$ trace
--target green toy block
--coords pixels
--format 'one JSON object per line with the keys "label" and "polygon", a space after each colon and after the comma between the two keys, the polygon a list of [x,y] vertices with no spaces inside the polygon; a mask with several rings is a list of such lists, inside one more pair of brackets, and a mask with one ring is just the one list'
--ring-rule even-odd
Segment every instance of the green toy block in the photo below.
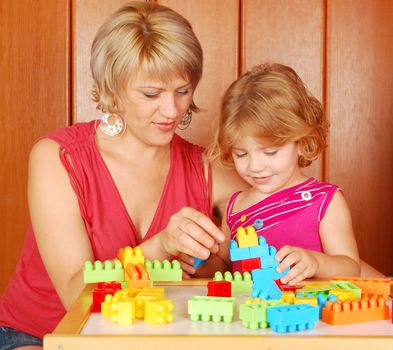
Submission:
{"label": "green toy block", "polygon": [[152,262],[148,260],[145,260],[145,265],[147,272],[148,270],[149,277],[151,281],[182,281],[182,270],[179,261],[173,259],[172,263],[167,260],[160,262],[159,260],[155,260]]}
{"label": "green toy block", "polygon": [[267,311],[269,307],[288,305],[287,303],[282,302],[278,300],[262,300],[259,302],[247,302],[240,305],[239,310],[239,317],[242,322],[243,326],[253,329],[265,328],[269,327],[269,323],[267,321]]}
{"label": "green toy block", "polygon": [[361,299],[361,295],[362,293],[361,288],[360,288],[353,283],[354,282],[348,281],[337,280],[333,280],[329,282],[337,288],[340,289],[353,291],[355,299],[356,298]]}
{"label": "green toy block", "polygon": [[232,295],[239,294],[243,293],[250,294],[252,290],[253,283],[251,274],[248,272],[241,273],[237,271],[233,274],[227,270],[223,276],[221,272],[217,271],[214,276],[214,281],[221,281],[223,280],[231,282],[231,289]]}
{"label": "green toy block", "polygon": [[215,322],[225,321],[223,322],[229,323],[233,321],[235,313],[236,306],[235,302],[235,298],[231,297],[221,297],[199,296],[192,296],[188,301],[188,312],[192,321],[198,321],[200,320],[206,322],[212,320]]}
{"label": "green toy block", "polygon": [[84,265],[84,269],[83,273],[84,277],[84,283],[108,282],[115,281],[121,282],[124,281],[124,270],[122,265],[120,261],[116,259],[113,263],[111,261],[107,260],[103,262],[98,260],[95,261],[94,264],[90,261],[86,261]]}
{"label": "green toy block", "polygon": [[324,285],[309,287],[305,286],[304,288],[296,290],[296,296],[313,297],[318,297],[318,295],[323,294],[327,296],[329,295],[331,290],[335,289],[336,287],[331,284],[326,284],[328,285]]}

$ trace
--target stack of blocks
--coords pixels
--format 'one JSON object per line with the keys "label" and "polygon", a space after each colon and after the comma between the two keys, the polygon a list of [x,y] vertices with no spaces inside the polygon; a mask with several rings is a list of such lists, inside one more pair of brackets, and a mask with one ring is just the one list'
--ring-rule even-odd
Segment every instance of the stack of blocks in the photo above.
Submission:
{"label": "stack of blocks", "polygon": [[280,288],[276,284],[275,280],[279,279],[289,271],[289,268],[279,274],[276,269],[279,263],[275,260],[276,248],[267,244],[266,239],[262,236],[258,236],[254,226],[248,226],[245,230],[241,225],[237,230],[237,243],[234,239],[230,241],[229,251],[230,259],[233,263],[237,263],[235,269],[240,269],[242,272],[247,271],[251,271],[253,283],[252,292],[252,298],[258,297],[264,299],[280,299],[282,295]]}
{"label": "stack of blocks", "polygon": [[[120,249],[116,259],[112,262],[108,260],[103,262],[98,260],[94,262],[86,261],[84,267],[84,283],[98,283],[97,287],[93,292],[93,300],[91,312],[100,312],[105,317],[119,324],[132,324],[137,319],[144,319],[146,323],[155,324],[169,323],[173,321],[172,311],[174,306],[171,300],[164,298],[164,288],[152,288],[152,281],[182,281],[182,270],[177,259],[170,262],[166,259],[162,262],[157,260],[151,261],[145,259],[142,249],[138,246],[134,248],[128,247]],[[122,290],[122,285],[129,286]]]}

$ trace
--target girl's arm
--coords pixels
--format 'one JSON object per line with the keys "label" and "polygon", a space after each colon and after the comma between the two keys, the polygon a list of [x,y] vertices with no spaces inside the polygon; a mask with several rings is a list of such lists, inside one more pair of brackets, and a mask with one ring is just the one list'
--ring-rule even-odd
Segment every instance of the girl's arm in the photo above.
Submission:
{"label": "girl's arm", "polygon": [[279,272],[284,271],[287,267],[292,266],[291,271],[280,280],[284,283],[295,284],[307,278],[313,277],[320,278],[328,278],[335,275],[348,276],[359,276],[360,272],[360,261],[356,241],[354,236],[349,208],[341,192],[336,192],[334,195],[320,224],[320,236],[324,253],[303,249],[298,247],[284,246],[277,252],[276,259],[281,262],[277,268]]}
{"label": "girl's arm", "polygon": [[54,141],[47,139],[43,139],[34,146],[30,154],[29,163],[28,186],[28,203],[33,227],[39,251],[48,274],[59,297],[65,308],[69,309],[84,287],[82,268],[86,260],[94,260],[92,250],[80,212],[77,197],[71,186],[68,175],[59,158],[59,145]]}

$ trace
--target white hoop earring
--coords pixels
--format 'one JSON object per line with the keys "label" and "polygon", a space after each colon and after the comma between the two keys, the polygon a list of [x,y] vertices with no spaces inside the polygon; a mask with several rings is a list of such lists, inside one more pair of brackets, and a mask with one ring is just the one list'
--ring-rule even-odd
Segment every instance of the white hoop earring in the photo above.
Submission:
{"label": "white hoop earring", "polygon": [[[105,135],[111,137],[121,136],[124,132],[126,128],[126,125],[123,119],[120,115],[113,113],[109,113],[104,115],[101,119],[96,119],[95,128],[97,132],[97,127],[99,126],[100,131]],[[99,125],[97,125],[97,120],[101,120],[100,121]]]}
{"label": "white hoop earring", "polygon": [[190,124],[192,120],[192,112],[191,108],[189,108],[178,125],[177,127],[181,130],[183,130],[187,129]]}

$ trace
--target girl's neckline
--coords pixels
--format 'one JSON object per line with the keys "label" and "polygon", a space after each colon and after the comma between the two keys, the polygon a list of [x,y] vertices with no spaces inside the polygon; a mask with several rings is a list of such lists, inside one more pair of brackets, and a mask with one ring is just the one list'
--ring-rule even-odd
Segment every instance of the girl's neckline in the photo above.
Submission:
{"label": "girl's neckline", "polygon": [[[276,192],[265,198],[254,203],[255,204],[248,205],[243,208],[239,209],[235,211],[233,210],[231,211],[231,215],[237,214],[253,208],[257,206],[265,205],[269,205],[270,203],[282,200],[286,197],[291,193],[301,190],[301,188],[306,186],[316,181],[315,178],[309,178],[304,181],[298,184],[291,186],[280,191]],[[238,191],[234,200],[235,200],[240,193],[243,193],[243,191]]]}

